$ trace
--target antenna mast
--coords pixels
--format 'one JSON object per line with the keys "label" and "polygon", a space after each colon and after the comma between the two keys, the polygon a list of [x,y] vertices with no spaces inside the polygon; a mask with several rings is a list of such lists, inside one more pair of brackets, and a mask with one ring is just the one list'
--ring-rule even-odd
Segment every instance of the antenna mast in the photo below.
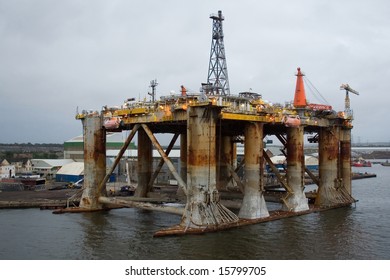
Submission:
{"label": "antenna mast", "polygon": [[230,95],[229,88],[228,74],[227,69],[225,51],[224,42],[223,38],[224,38],[222,26],[222,21],[225,19],[222,15],[222,11],[218,11],[218,15],[213,14],[209,16],[213,20],[212,33],[212,40],[210,56],[208,74],[207,83],[205,86],[206,94],[211,95]]}
{"label": "antenna mast", "polygon": [[152,98],[152,103],[156,102],[155,101],[156,90],[155,92],[155,90],[158,84],[157,81],[157,79],[153,79],[155,80],[150,81],[150,87],[152,88],[152,92],[150,93],[149,91],[148,93]]}

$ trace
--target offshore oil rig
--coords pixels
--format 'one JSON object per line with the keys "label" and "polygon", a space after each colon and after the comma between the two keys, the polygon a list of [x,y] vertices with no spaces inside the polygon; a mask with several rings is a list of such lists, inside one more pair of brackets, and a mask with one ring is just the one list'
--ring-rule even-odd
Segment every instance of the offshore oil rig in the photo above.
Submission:
{"label": "offshore oil rig", "polygon": [[[122,106],[110,108],[105,105],[101,112],[84,111],[75,117],[83,123],[84,147],[84,185],[79,206],[64,211],[96,211],[106,209],[114,205],[160,211],[181,215],[181,221],[178,225],[156,232],[154,236],[176,235],[214,231],[319,211],[326,209],[348,206],[355,202],[351,190],[351,133],[353,117],[348,104],[348,110],[336,113],[330,105],[307,103],[303,79],[304,75],[298,67],[294,101],[284,105],[272,104],[264,100],[259,93],[243,92],[236,95],[230,94],[222,27],[223,18],[222,11],[210,16],[213,22],[212,40],[207,81],[198,92],[190,92],[182,85],[180,94],[172,94],[156,100],[155,95],[156,79],[151,82],[151,101],[137,101],[131,97]],[[107,196],[106,182],[135,136],[138,137],[137,171],[138,181],[135,193],[131,200]],[[148,202],[147,198],[153,191],[153,184],[163,164],[167,165],[178,184],[177,195],[184,197],[183,207]],[[283,188],[280,210],[270,211],[265,201],[264,172],[267,163]],[[281,173],[264,150],[264,140],[267,135],[276,136],[284,146],[287,163],[286,173]],[[126,130],[130,132],[113,165],[107,171],[105,142],[107,132],[119,132]],[[318,177],[306,168],[304,160],[304,135],[310,135],[310,142],[318,143],[319,159]],[[222,203],[220,194],[230,184],[237,186],[242,194],[242,200],[238,211],[233,211]],[[168,155],[178,139],[180,139],[180,170],[176,168]],[[155,136],[158,132],[172,134],[172,139],[165,151]],[[304,191],[306,173],[318,187],[309,197]],[[153,171],[152,158],[153,147],[160,153],[162,162]],[[241,163],[237,161],[237,142],[244,144],[244,157]],[[242,169],[244,176],[240,178],[236,173]],[[349,87],[343,86],[348,95]]]}

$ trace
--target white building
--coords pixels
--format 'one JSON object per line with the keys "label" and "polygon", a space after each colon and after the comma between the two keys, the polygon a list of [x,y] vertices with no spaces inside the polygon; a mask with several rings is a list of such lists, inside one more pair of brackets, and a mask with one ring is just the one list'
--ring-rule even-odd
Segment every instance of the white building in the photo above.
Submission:
{"label": "white building", "polygon": [[34,174],[38,174],[42,177],[44,177],[48,179],[50,179],[54,178],[58,170],[63,166],[69,163],[74,162],[74,160],[70,159],[33,159],[31,160],[32,164],[32,171]]}
{"label": "white building", "polygon": [[32,164],[30,159],[25,159],[27,160],[21,160],[13,162],[12,163],[15,167],[16,171],[15,171],[17,175],[24,174],[31,174],[32,172]]}
{"label": "white building", "polygon": [[0,178],[11,178],[15,176],[15,166],[10,164],[6,159],[2,160],[1,159],[0,166]]}

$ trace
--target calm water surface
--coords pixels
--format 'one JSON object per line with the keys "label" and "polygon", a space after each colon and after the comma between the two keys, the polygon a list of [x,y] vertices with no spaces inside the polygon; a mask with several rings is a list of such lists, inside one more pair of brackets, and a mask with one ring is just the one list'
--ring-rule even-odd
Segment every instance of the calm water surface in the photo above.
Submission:
{"label": "calm water surface", "polygon": [[390,259],[390,168],[374,164],[372,168],[362,168],[353,170],[376,173],[378,177],[353,181],[353,196],[360,201],[355,206],[296,217],[219,232],[202,235],[174,237],[153,238],[153,233],[157,230],[177,224],[181,220],[178,216],[135,209],[119,209],[101,213],[66,214],[55,215],[49,210],[30,209],[14,210],[0,210],[0,259],[21,260],[43,260],[58,259],[62,260],[85,259],[209,259],[305,259],[377,259]]}

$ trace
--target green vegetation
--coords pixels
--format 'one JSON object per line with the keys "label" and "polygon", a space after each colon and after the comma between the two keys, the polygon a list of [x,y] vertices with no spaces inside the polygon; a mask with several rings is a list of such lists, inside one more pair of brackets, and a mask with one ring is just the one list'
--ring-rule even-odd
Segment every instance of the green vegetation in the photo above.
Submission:
{"label": "green vegetation", "polygon": [[47,159],[55,159],[62,158],[64,149],[62,144],[55,144],[51,143],[47,144],[36,144],[28,143],[16,144],[18,143],[10,144],[0,144],[0,159],[6,159],[11,162],[14,161],[28,159],[36,158]]}

